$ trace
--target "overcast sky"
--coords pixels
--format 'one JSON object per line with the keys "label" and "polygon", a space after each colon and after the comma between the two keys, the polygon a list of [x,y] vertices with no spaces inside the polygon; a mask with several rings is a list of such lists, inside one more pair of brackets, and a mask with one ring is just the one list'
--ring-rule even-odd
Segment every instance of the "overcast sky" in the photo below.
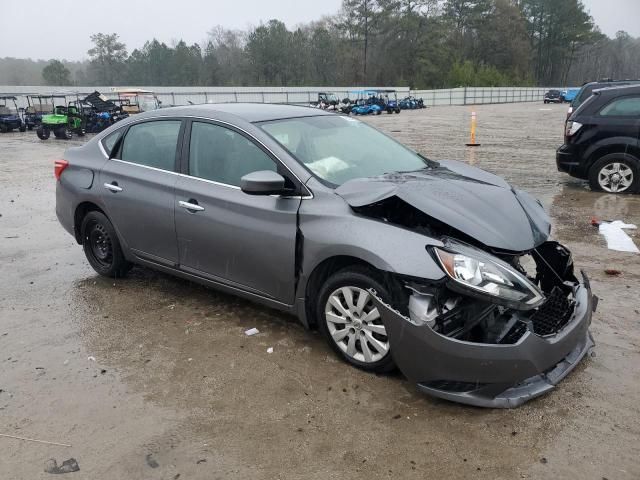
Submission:
{"label": "overcast sky", "polygon": [[[86,51],[90,46],[89,35],[100,32],[107,33],[117,32],[126,44],[129,52],[143,45],[145,41],[155,37],[167,43],[182,38],[188,43],[201,42],[206,38],[206,34],[214,25],[221,25],[227,28],[245,28],[276,17],[292,27],[299,23],[319,19],[322,15],[336,13],[342,0],[146,0],[111,0],[99,2],[94,0],[34,0],[16,1],[0,0],[2,20],[0,31],[0,57],[63,58],[78,60],[87,57]],[[625,30],[632,35],[640,38],[640,0],[582,0],[603,32],[613,37],[618,30]],[[102,9],[96,5],[105,5]]]}

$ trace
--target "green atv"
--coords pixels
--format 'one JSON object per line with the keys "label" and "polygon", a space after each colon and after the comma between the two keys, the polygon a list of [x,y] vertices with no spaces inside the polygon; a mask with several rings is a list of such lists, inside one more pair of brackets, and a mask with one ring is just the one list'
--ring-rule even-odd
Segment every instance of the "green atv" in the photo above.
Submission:
{"label": "green atv", "polygon": [[74,132],[79,136],[85,136],[86,119],[81,109],[77,107],[77,102],[69,102],[69,106],[63,105],[59,105],[55,106],[53,114],[42,115],[42,121],[36,132],[38,137],[42,140],[47,140],[50,136],[52,130],[55,137],[61,139],[71,139]]}

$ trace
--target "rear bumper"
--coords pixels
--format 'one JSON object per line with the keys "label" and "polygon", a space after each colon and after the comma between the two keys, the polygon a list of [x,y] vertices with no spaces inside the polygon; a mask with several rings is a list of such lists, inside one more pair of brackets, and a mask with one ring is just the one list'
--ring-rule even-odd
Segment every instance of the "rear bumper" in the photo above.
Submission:
{"label": "rear bumper", "polygon": [[2,124],[9,128],[13,129],[17,129],[22,125],[22,121],[18,119],[4,119],[0,121],[0,124]]}
{"label": "rear bumper", "polygon": [[515,344],[486,344],[466,342],[441,335],[427,326],[418,326],[410,322],[393,309],[375,299],[386,327],[396,363],[411,382],[416,383],[419,390],[440,398],[481,407],[506,408],[515,407],[550,390],[567,375],[595,345],[588,330],[591,320],[594,302],[587,277],[583,274],[583,282],[574,289],[576,303],[572,317],[561,331],[551,336],[541,337],[528,330]]}
{"label": "rear bumper", "polygon": [[74,225],[74,214],[73,203],[69,192],[63,185],[61,180],[56,182],[56,215],[59,222],[65,230],[73,236],[76,237]]}
{"label": "rear bumper", "polygon": [[577,178],[586,179],[588,175],[587,169],[581,157],[581,152],[577,151],[573,145],[565,144],[557,149],[556,154],[556,163],[558,171],[566,173]]}

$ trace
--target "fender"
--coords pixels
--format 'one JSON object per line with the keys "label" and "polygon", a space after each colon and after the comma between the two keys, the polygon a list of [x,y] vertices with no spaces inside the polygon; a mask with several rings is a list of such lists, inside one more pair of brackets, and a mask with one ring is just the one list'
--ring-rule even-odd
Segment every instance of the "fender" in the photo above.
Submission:
{"label": "fender", "polygon": [[638,155],[638,138],[623,136],[619,136],[617,137],[611,137],[600,140],[594,143],[587,148],[584,155],[584,158],[588,158],[588,167],[590,167],[596,160],[602,156],[599,152],[604,149],[609,153],[613,153],[612,148],[619,147],[622,152]]}
{"label": "fender", "polygon": [[341,256],[354,257],[368,263],[381,271],[434,280],[442,279],[445,274],[426,250],[427,245],[442,246],[442,242],[417,232],[370,218],[356,215],[341,197],[332,193],[318,192],[318,198],[313,202],[303,201],[299,211],[300,254],[297,298],[304,297],[307,281],[317,266],[329,258]]}

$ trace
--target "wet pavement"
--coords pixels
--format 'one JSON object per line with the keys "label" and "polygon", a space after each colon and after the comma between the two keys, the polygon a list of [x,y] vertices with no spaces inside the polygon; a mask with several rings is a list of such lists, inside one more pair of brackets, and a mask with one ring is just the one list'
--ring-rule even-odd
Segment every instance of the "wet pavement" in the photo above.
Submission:
{"label": "wet pavement", "polygon": [[[150,270],[136,267],[126,279],[111,280],[99,277],[89,267],[79,246],[57,223],[54,210],[53,163],[73,141],[39,141],[33,132],[0,135],[0,433],[72,445],[64,447],[0,437],[0,479],[34,480],[51,476],[44,471],[49,459],[76,459],[81,471],[66,476],[85,479],[370,478],[527,478],[640,479],[640,256],[610,251],[590,221],[591,216],[640,224],[640,196],[612,196],[589,191],[585,183],[556,172],[553,151],[561,142],[565,106],[534,104],[478,106],[480,148],[466,149],[470,107],[442,107],[366,119],[429,157],[463,160],[501,175],[540,198],[553,217],[553,235],[573,249],[576,265],[586,270],[601,304],[591,327],[597,344],[595,356],[588,358],[551,393],[514,410],[486,410],[452,404],[420,395],[398,374],[374,376],[349,367],[339,361],[318,333],[305,331],[293,317]],[[243,331],[256,326],[262,333],[248,338]],[[622,271],[619,277],[606,276],[608,267]],[[638,245],[640,234],[630,232]]]}

